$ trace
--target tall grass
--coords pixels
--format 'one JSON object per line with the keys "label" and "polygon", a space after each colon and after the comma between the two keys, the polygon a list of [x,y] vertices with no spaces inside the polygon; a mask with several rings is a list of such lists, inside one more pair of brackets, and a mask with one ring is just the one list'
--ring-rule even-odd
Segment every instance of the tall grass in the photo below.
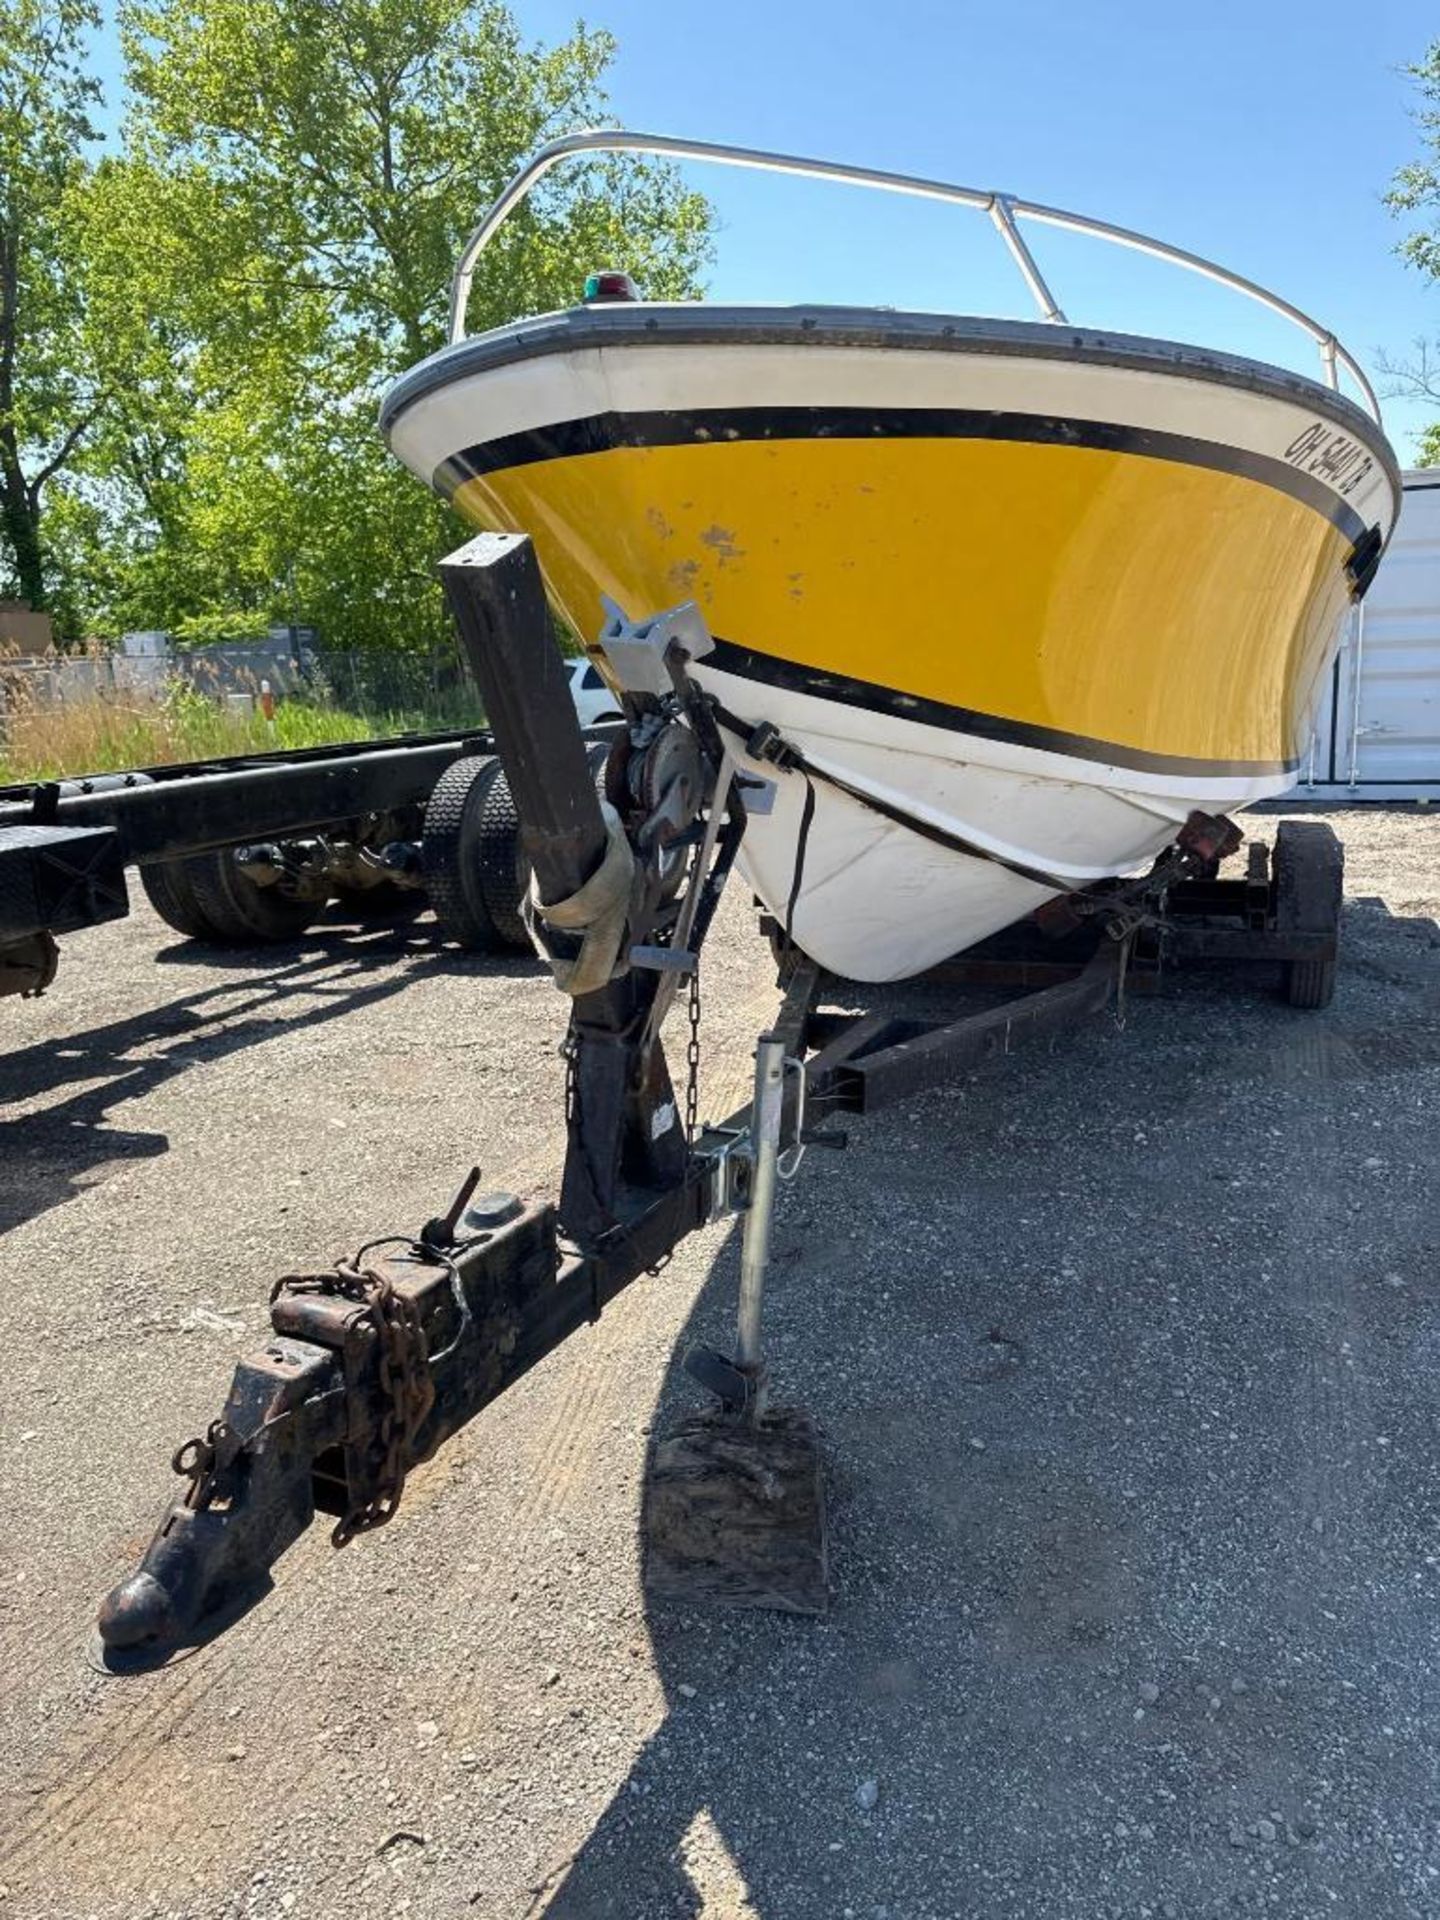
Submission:
{"label": "tall grass", "polygon": [[159,700],[103,692],[91,697],[41,705],[18,689],[0,712],[0,783],[10,783],[383,737],[415,725],[419,716],[396,714],[367,719],[354,712],[287,699],[278,705],[271,723],[260,710],[222,704],[178,682]]}

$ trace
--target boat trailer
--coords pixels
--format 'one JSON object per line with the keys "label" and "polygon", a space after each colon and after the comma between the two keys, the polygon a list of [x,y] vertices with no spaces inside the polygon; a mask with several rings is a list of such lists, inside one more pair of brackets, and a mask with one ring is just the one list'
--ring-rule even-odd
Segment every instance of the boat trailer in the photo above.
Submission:
{"label": "boat trailer", "polygon": [[[689,1232],[732,1215],[744,1221],[735,1351],[691,1349],[683,1363],[711,1404],[653,1443],[642,1518],[647,1585],[664,1595],[821,1613],[829,1598],[822,1473],[816,1437],[802,1411],[772,1402],[760,1331],[775,1188],[807,1149],[845,1146],[834,1121],[916,1093],[1102,1010],[1176,957],[1278,961],[1292,1003],[1323,1005],[1333,980],[1342,875],[1339,842],[1323,824],[1282,824],[1273,868],[1253,849],[1245,880],[1217,877],[1240,837],[1231,821],[1194,813],[1148,875],[1064,896],[1026,926],[951,963],[953,977],[1032,989],[978,1013],[939,1023],[826,1008],[831,982],[773,925],[783,1002],[757,1048],[753,1099],[744,1111],[702,1126],[696,1108],[700,958],[762,781],[741,771],[717,727],[713,703],[685,670],[711,643],[693,605],[633,625],[617,617],[604,634],[605,657],[624,686],[625,724],[603,762],[603,796],[571,702],[529,539],[482,534],[441,564],[447,598],[490,719],[531,878],[525,918],[571,1004],[566,1041],[566,1153],[558,1198],[531,1205],[468,1174],[447,1211],[409,1232],[375,1238],[327,1271],[286,1274],[272,1289],[271,1338],[239,1363],[221,1416],[173,1457],[185,1489],[167,1509],[137,1569],[103,1601],[90,1653],[111,1674],[152,1668],[213,1637],[269,1591],[273,1563],[324,1512],[338,1547],[393,1517],[410,1471],[640,1276],[658,1271]],[[663,1020],[683,991],[689,1002],[688,1079],[677,1091],[660,1037]],[[785,742],[761,725],[747,742],[747,759],[786,777]],[[490,778],[479,760],[454,783],[448,806],[462,818],[470,785]]]}

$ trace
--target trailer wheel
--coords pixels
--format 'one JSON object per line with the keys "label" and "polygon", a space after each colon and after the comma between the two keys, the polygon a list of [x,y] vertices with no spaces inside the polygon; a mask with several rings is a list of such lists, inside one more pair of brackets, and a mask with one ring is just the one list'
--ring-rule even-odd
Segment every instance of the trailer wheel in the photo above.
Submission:
{"label": "trailer wheel", "polygon": [[1333,997],[1344,874],[1344,848],[1328,823],[1286,821],[1278,827],[1273,864],[1276,929],[1281,933],[1294,931],[1328,935],[1333,946],[1330,955],[1293,960],[1284,966],[1284,994],[1291,1007],[1315,1011],[1329,1005]]}
{"label": "trailer wheel", "polygon": [[191,939],[208,940],[216,938],[216,931],[201,913],[182,859],[168,859],[139,868],[141,886],[152,908],[173,930]]}
{"label": "trailer wheel", "polygon": [[1294,1008],[1305,1010],[1318,1010],[1330,1005],[1334,992],[1336,965],[1334,961],[1301,960],[1288,963],[1286,971],[1285,991],[1287,1003]]}
{"label": "trailer wheel", "polygon": [[186,857],[182,864],[201,919],[208,925],[201,937],[220,945],[239,946],[285,942],[298,938],[318,916],[325,902],[299,899],[271,887],[260,887],[236,866],[230,849],[225,848]]}
{"label": "trailer wheel", "polygon": [[[434,789],[426,806],[422,838],[422,865],[431,904],[443,933],[466,951],[498,952],[510,943],[496,922],[482,874],[482,839],[485,843],[483,865],[494,886],[496,861],[501,851],[494,821],[487,839],[482,822],[493,787],[501,774],[500,763],[494,756],[469,756],[451,763]],[[512,836],[508,856],[512,869],[518,853]]]}

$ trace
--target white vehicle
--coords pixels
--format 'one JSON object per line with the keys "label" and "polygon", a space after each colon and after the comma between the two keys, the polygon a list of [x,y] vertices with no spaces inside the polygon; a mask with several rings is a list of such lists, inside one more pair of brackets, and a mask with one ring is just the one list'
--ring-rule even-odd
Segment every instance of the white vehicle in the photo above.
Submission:
{"label": "white vehicle", "polygon": [[571,692],[582,729],[588,728],[604,721],[621,718],[621,712],[614,693],[589,659],[583,656],[569,661]]}

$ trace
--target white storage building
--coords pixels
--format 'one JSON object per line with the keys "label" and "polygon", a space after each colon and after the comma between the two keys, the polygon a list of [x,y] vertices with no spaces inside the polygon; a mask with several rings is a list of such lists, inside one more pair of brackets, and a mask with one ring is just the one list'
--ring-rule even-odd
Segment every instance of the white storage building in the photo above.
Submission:
{"label": "white storage building", "polygon": [[1336,661],[1294,797],[1317,802],[1423,800],[1440,801],[1440,468],[1411,470],[1405,474],[1403,503],[1395,534],[1367,597],[1351,616],[1345,641]]}

